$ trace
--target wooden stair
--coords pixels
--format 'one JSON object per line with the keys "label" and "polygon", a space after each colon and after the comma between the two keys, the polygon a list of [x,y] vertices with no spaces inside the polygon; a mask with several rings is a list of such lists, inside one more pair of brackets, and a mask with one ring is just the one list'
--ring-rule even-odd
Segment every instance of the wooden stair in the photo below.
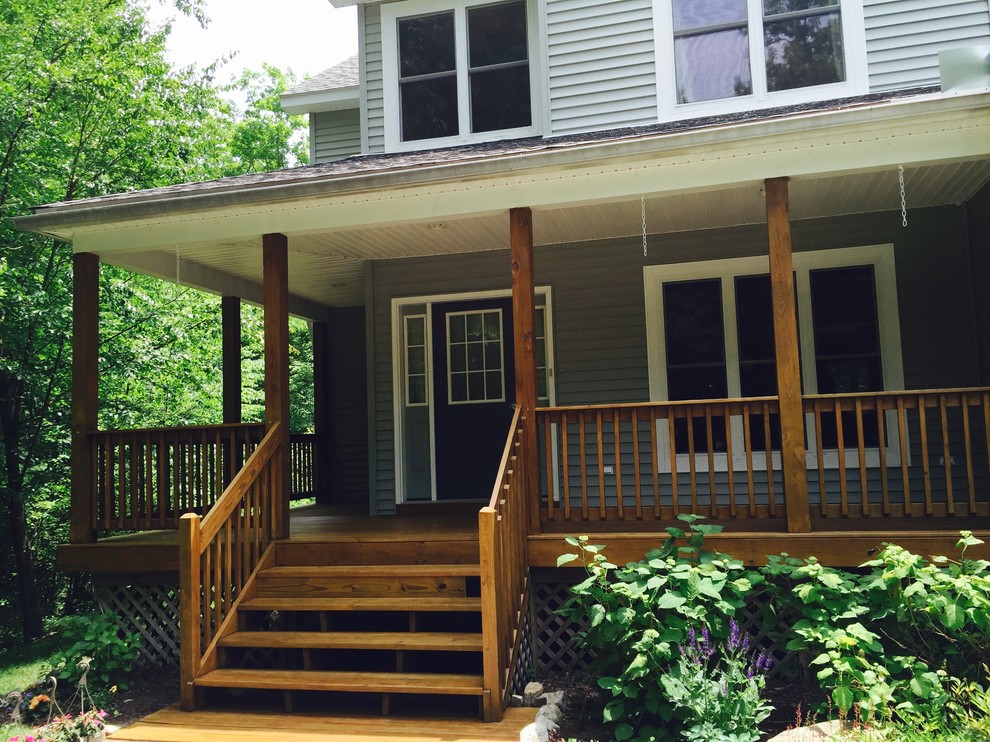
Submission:
{"label": "wooden stair", "polygon": [[[441,545],[427,555],[439,561],[424,564],[422,542],[414,549],[416,563],[356,564],[325,563],[328,558],[313,544],[277,543],[273,565],[260,569],[236,606],[236,616],[216,642],[215,653],[194,682],[198,695],[213,699],[273,696],[291,710],[306,701],[352,703],[359,699],[387,715],[406,698],[414,710],[443,698],[461,698],[462,710],[485,709],[479,700],[484,696],[479,563],[473,562],[443,563],[444,550]],[[455,558],[463,561],[470,552],[456,550]]]}

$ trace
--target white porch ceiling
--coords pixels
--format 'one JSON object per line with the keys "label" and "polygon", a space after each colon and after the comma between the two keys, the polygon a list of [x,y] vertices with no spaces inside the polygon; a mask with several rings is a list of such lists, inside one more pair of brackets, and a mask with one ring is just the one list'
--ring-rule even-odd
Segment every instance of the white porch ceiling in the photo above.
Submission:
{"label": "white porch ceiling", "polygon": [[[365,291],[364,265],[371,260],[502,249],[508,247],[508,213],[502,212],[453,219],[410,221],[366,228],[315,232],[284,230],[289,239],[289,288],[292,295],[326,306],[354,306],[363,304]],[[654,234],[763,223],[765,219],[761,180],[726,188],[646,196],[647,230]],[[794,177],[789,184],[792,220],[900,210],[900,194],[896,167],[827,177]],[[537,246],[640,235],[641,231],[640,199],[630,199],[584,203],[566,207],[537,207],[534,211],[534,235]],[[254,285],[261,282],[261,236],[249,240],[189,243],[178,246],[181,279],[220,293],[236,288],[218,284],[216,276],[228,276]],[[967,202],[990,178],[990,158],[909,167],[904,171],[908,209]],[[158,251],[115,255],[109,262],[174,280],[175,252]]]}

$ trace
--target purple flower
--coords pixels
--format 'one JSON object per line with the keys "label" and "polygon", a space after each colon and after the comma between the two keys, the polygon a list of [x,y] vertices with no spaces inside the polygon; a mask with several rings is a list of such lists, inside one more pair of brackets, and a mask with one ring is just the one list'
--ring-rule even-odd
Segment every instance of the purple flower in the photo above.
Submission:
{"label": "purple flower", "polygon": [[696,641],[696,634],[693,627],[688,629],[688,636],[689,642],[693,645]]}
{"label": "purple flower", "polygon": [[730,619],[730,631],[728,641],[728,646],[730,650],[737,650],[740,646],[740,632],[738,623],[734,619]]}
{"label": "purple flower", "polygon": [[741,649],[745,652],[749,650],[750,644],[750,639],[748,635],[747,635],[742,638]]}

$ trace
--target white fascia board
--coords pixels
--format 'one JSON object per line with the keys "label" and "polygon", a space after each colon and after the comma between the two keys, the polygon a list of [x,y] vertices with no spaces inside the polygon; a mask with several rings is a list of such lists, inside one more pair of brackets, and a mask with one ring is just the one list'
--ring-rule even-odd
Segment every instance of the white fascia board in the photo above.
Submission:
{"label": "white fascia board", "polygon": [[[243,192],[189,194],[182,200],[165,199],[134,205],[146,213],[131,220],[107,221],[113,214],[90,220],[80,214],[76,223],[47,229],[40,223],[37,231],[73,241],[75,251],[109,252],[147,250],[187,242],[252,238],[269,232],[310,233],[499,213],[514,207],[551,208],[653,195],[704,191],[760,182],[769,177],[820,177],[990,156],[990,96],[983,94],[966,102],[958,98],[873,107],[655,137],[649,137],[463,163],[458,163],[270,187],[249,195]],[[30,230],[32,216],[18,220]]]}
{"label": "white fascia board", "polygon": [[295,115],[358,108],[360,101],[359,89],[357,85],[332,89],[299,93],[289,93],[281,95],[280,104],[283,111],[288,114]]}

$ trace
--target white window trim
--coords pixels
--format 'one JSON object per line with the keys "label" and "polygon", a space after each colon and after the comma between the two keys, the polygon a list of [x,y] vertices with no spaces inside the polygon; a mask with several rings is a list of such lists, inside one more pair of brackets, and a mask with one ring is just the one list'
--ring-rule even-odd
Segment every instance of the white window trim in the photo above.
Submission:
{"label": "white window trim", "polygon": [[[447,331],[446,344],[447,404],[452,406],[466,404],[472,405],[505,402],[506,398],[505,369],[505,356],[504,352],[505,332],[502,308],[494,309],[469,310],[446,313],[444,319]],[[467,316],[472,314],[497,314],[499,319],[500,331],[499,345],[500,359],[499,373],[501,377],[501,383],[502,395],[497,398],[487,396],[487,377],[485,381],[485,398],[457,400],[453,398],[452,381],[454,373],[462,373],[453,371],[451,361],[451,348],[453,344],[450,338],[450,318],[457,316]],[[484,352],[484,344],[488,341],[483,338],[482,344]],[[467,376],[471,371],[469,369],[463,372]],[[483,372],[486,376],[489,370],[485,368]],[[469,341],[465,340],[462,344],[466,345]]]}
{"label": "white window trim", "polygon": [[[382,4],[381,12],[383,96],[386,152],[411,151],[462,144],[487,142],[538,135],[542,128],[540,123],[544,106],[542,93],[540,65],[542,47],[539,36],[542,27],[536,3],[532,0],[526,0],[528,46],[527,51],[529,68],[532,124],[527,127],[498,130],[474,134],[470,133],[470,93],[468,79],[466,24],[467,9],[476,6],[497,4],[498,0],[485,0],[465,3],[454,0],[404,0],[400,2]],[[455,48],[458,88],[459,132],[457,136],[423,139],[407,142],[401,141],[401,114],[398,67],[398,21],[406,17],[436,13],[453,10],[455,23]]]}
{"label": "white window trim", "polygon": [[[810,270],[873,264],[876,287],[877,315],[884,389],[890,391],[904,389],[904,382],[893,244],[793,253],[798,305],[799,336],[804,394],[818,393],[810,288]],[[661,286],[664,282],[721,278],[728,398],[738,398],[740,394],[738,343],[732,280],[737,276],[769,273],[769,256],[752,257],[644,267],[644,284],[651,401],[667,401],[667,377],[665,357],[665,334]],[[741,419],[731,422],[734,472],[746,468]],[[807,469],[818,469],[817,442],[814,433],[814,415],[808,414],[804,417],[808,440]],[[896,441],[888,441],[886,456],[888,466],[900,466],[900,448]],[[839,464],[838,449],[824,449],[823,458],[825,469],[837,469]],[[658,446],[669,451],[669,432],[666,424],[658,425]],[[714,471],[727,471],[728,465],[726,453],[714,453]],[[695,453],[696,471],[708,471],[708,452]],[[858,450],[846,449],[844,459],[846,468],[858,466]],[[766,453],[753,451],[753,467],[757,470],[766,470]],[[866,466],[879,466],[879,451],[874,448],[866,450]],[[679,453],[677,457],[678,471],[688,471],[690,454]],[[885,422],[887,430],[896,430],[896,412],[887,412]],[[661,457],[659,465],[664,472],[670,472],[669,458]],[[775,469],[780,467],[779,452],[773,452],[771,462]]]}
{"label": "white window trim", "polygon": [[[753,43],[754,34],[750,34],[750,61],[754,92],[750,95],[684,104],[677,103],[672,0],[653,0],[656,68],[658,72],[658,114],[660,120],[676,120],[805,103],[864,94],[869,92],[863,0],[841,0],[841,19],[847,80],[843,82],[775,92],[766,92],[764,49],[762,43]],[[749,28],[762,27],[762,0],[747,0],[749,11]]]}
{"label": "white window trim", "polygon": [[[427,295],[391,299],[391,339],[392,361],[393,427],[395,490],[395,502],[400,503],[405,502],[405,450],[404,446],[405,412],[404,378],[402,365],[403,353],[403,339],[400,328],[404,328],[403,309],[411,305],[424,305],[427,318],[426,326],[427,356],[430,375],[427,380],[427,396],[429,403],[429,418],[431,465],[431,500],[436,501],[436,468],[435,413],[432,377],[433,369],[431,360],[434,341],[431,318],[433,304],[441,303],[511,297],[511,290],[489,290],[485,291]],[[546,349],[548,406],[556,406],[553,319],[553,299],[551,286],[545,285],[535,286],[535,296],[543,301],[545,316],[544,326]],[[554,499],[559,500],[559,492],[555,483]],[[558,480],[555,459],[554,464],[554,483]],[[556,432],[552,441],[556,445]]]}

